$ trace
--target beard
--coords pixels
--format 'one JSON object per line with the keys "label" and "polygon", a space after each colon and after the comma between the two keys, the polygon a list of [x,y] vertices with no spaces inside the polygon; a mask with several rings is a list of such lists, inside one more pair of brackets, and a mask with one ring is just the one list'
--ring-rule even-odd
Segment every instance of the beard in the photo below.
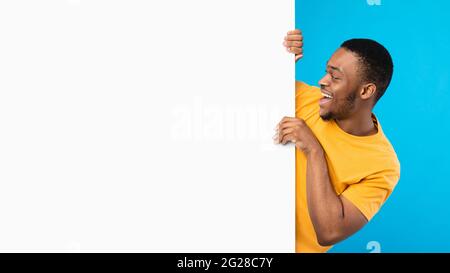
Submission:
{"label": "beard", "polygon": [[322,120],[327,121],[334,119],[338,119],[337,120],[346,118],[350,115],[355,106],[356,94],[356,89],[355,92],[350,93],[343,101],[343,102],[340,106],[338,103],[338,109],[335,111],[330,111],[320,116]]}
{"label": "beard", "polygon": [[334,119],[334,114],[330,111],[324,114],[325,115],[320,115],[321,119],[325,121],[328,121]]}

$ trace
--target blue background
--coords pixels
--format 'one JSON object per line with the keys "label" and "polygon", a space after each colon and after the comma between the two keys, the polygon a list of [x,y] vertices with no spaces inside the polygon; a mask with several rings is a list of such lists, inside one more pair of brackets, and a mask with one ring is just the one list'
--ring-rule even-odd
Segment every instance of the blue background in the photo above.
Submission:
{"label": "blue background", "polygon": [[449,87],[450,60],[450,1],[440,0],[381,0],[381,5],[369,5],[375,1],[361,0],[296,0],[296,28],[303,30],[304,40],[304,58],[296,64],[296,79],[315,85],[323,75],[326,62],[343,41],[352,38],[371,38],[383,44],[391,53],[394,63],[394,74],[391,84],[377,105],[374,110],[386,134],[395,148],[401,164],[401,178],[393,193],[377,215],[360,231],[346,240],[334,246],[330,252],[370,252],[370,241],[375,241],[379,244],[381,252],[450,252],[450,181],[448,174],[450,160],[447,154],[449,150],[449,111],[447,107],[450,97]]}

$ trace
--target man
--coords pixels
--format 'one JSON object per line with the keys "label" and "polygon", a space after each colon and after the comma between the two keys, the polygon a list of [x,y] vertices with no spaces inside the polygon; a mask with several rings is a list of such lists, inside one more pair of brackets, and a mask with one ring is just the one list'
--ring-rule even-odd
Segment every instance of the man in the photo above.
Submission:
{"label": "man", "polygon": [[[345,42],[334,53],[326,64],[326,73],[319,82],[320,89],[301,82],[296,82],[296,117],[284,117],[278,124],[274,138],[276,143],[285,144],[289,142],[295,143],[296,148],[296,252],[325,252],[334,244],[343,240],[361,229],[378,211],[396,186],[400,176],[400,165],[395,152],[389,141],[383,133],[380,123],[372,112],[374,106],[384,93],[390,82],[393,71],[393,65],[391,57],[387,50],[377,42],[367,39],[353,39]],[[294,54],[296,62],[303,57],[303,38],[300,30],[289,31],[285,38],[284,45],[288,51]]]}

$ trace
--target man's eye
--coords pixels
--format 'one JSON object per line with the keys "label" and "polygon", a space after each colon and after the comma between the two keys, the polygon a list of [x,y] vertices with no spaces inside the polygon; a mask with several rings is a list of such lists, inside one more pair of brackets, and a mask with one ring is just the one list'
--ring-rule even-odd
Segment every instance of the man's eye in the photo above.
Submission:
{"label": "man's eye", "polygon": [[333,80],[339,80],[339,78],[334,76],[333,75],[333,74],[326,70],[325,71],[326,74],[330,74],[330,76],[332,79]]}

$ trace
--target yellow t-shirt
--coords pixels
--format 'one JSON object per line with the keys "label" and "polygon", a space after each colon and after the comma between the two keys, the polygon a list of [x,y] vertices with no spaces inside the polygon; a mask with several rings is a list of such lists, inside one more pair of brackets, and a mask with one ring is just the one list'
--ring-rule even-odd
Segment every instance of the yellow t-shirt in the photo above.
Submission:
{"label": "yellow t-shirt", "polygon": [[[324,149],[331,182],[337,194],[342,195],[356,206],[369,221],[376,214],[393,190],[400,176],[400,165],[395,152],[389,141],[383,133],[380,125],[374,115],[372,116],[378,130],[376,134],[368,136],[355,136],[347,133],[340,128],[334,120],[324,121],[320,118],[318,101],[322,96],[319,88],[296,81],[296,117],[304,119],[315,135]],[[331,247],[323,247],[318,244],[315,232],[308,212],[306,190],[306,156],[296,148],[296,252],[326,252]]]}

